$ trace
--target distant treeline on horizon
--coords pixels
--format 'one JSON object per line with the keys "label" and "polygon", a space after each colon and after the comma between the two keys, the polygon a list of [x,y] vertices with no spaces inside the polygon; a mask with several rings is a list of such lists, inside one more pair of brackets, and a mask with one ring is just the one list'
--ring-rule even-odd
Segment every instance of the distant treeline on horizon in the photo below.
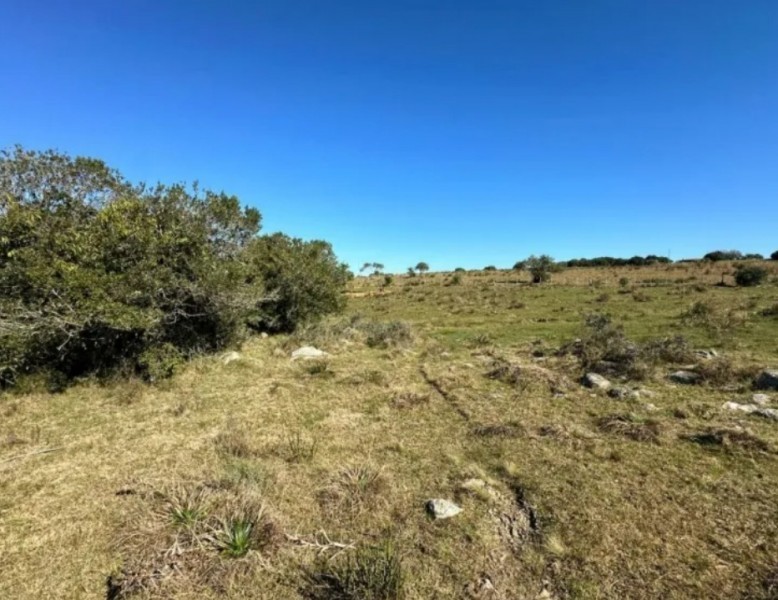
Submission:
{"label": "distant treeline on horizon", "polygon": [[[635,256],[630,258],[602,257],[574,259],[560,262],[567,267],[598,267],[621,266],[643,266],[657,264],[668,264],[674,262],[669,257],[653,255]],[[718,250],[707,253],[701,258],[694,258],[680,259],[675,262],[682,263],[687,262],[737,260],[765,260],[765,256],[758,253],[751,253],[745,254],[739,251],[733,250],[726,251]],[[769,256],[773,260],[778,260],[778,251]]]}

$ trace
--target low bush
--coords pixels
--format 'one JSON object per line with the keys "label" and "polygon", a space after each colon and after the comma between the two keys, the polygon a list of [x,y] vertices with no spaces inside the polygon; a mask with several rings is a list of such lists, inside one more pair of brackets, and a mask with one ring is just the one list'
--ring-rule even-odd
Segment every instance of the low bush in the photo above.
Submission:
{"label": "low bush", "polygon": [[680,335],[672,337],[650,340],[640,344],[628,339],[620,325],[614,324],[608,314],[594,313],[585,318],[583,335],[578,339],[563,346],[560,350],[559,354],[572,354],[578,358],[582,371],[593,371],[606,375],[623,376],[638,380],[646,378],[650,374],[651,368],[661,363],[683,363],[692,361],[695,357],[690,344],[687,339]]}
{"label": "low bush", "polygon": [[759,285],[765,281],[768,275],[767,269],[756,265],[738,265],[736,269],[734,278],[737,285],[743,287],[749,287]]}
{"label": "low bush", "polygon": [[388,322],[366,322],[362,324],[361,329],[365,334],[365,343],[372,348],[386,348],[394,346],[399,346],[412,342],[412,336],[411,328],[407,323],[399,321],[390,321]]}

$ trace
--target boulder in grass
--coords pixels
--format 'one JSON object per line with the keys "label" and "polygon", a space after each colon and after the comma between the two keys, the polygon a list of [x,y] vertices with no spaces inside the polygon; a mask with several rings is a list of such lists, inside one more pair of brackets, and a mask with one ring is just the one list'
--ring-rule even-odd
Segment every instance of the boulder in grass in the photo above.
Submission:
{"label": "boulder in grass", "polygon": [[778,370],[774,369],[765,369],[759,374],[754,383],[754,388],[762,390],[778,390]]}
{"label": "boulder in grass", "polygon": [[584,386],[594,389],[605,390],[609,389],[611,385],[610,381],[601,375],[591,372],[583,376],[582,381]]}
{"label": "boulder in grass", "polygon": [[292,352],[291,355],[292,360],[296,360],[301,359],[306,360],[326,357],[329,354],[312,346],[304,346]]}
{"label": "boulder in grass", "polygon": [[670,380],[676,383],[688,385],[696,384],[700,382],[702,378],[699,374],[691,371],[684,370],[680,370],[674,372],[669,375]]}
{"label": "boulder in grass", "polygon": [[462,508],[450,501],[445,499],[430,499],[425,503],[425,507],[428,513],[435,519],[444,519],[453,517],[462,512]]}

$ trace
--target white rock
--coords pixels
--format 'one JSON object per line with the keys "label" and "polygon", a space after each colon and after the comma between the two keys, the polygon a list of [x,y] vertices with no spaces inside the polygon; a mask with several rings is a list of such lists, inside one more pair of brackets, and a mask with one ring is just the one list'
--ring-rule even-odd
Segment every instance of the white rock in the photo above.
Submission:
{"label": "white rock", "polygon": [[328,353],[311,346],[304,346],[292,352],[291,356],[292,360],[303,359],[305,360],[310,359],[319,358],[328,356]]}
{"label": "white rock", "polygon": [[462,512],[462,508],[452,502],[445,499],[430,499],[425,504],[425,508],[430,515],[436,519],[444,519],[453,517]]}
{"label": "white rock", "polygon": [[759,416],[773,420],[778,420],[778,409],[769,408],[765,408],[759,407],[752,413]]}
{"label": "white rock", "polygon": [[687,384],[693,384],[697,383],[701,380],[701,376],[699,374],[689,371],[684,370],[680,370],[670,374],[669,379],[676,383]]}
{"label": "white rock", "polygon": [[722,409],[732,411],[743,412],[749,414],[755,411],[758,407],[754,405],[750,404],[742,404],[731,401],[727,401],[722,405]]}
{"label": "white rock", "polygon": [[740,404],[732,401],[724,403],[721,407],[726,410],[743,412],[747,414],[752,414],[773,420],[778,420],[778,409],[766,408],[752,404]]}
{"label": "white rock", "polygon": [[226,353],[222,356],[222,361],[225,366],[235,361],[239,361],[241,359],[241,355],[235,351],[231,351]]}
{"label": "white rock", "polygon": [[761,406],[767,406],[770,402],[770,397],[766,394],[757,393],[759,394],[753,394],[752,399],[752,403]]}
{"label": "white rock", "polygon": [[605,390],[609,389],[611,386],[611,382],[604,377],[596,373],[590,372],[585,375],[582,379],[582,383],[587,387],[596,389]]}

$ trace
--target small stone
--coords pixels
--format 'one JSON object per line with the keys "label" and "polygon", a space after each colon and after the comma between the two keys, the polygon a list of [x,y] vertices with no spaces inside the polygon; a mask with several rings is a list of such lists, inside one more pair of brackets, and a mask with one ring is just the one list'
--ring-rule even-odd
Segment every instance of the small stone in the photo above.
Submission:
{"label": "small stone", "polygon": [[595,389],[606,390],[610,388],[611,384],[609,380],[602,376],[596,373],[590,372],[585,375],[582,379],[582,384],[587,387]]}
{"label": "small stone", "polygon": [[752,413],[765,418],[773,420],[778,420],[778,409],[757,407]]}
{"label": "small stone", "polygon": [[644,406],[645,410],[649,411],[650,412],[654,412],[658,410],[658,407],[652,403],[646,403]]}
{"label": "small stone", "polygon": [[608,390],[608,395],[613,398],[621,400],[638,400],[641,396],[641,391],[624,387],[614,387]]}
{"label": "small stone", "polygon": [[683,370],[679,370],[674,372],[669,375],[669,379],[675,383],[686,384],[695,384],[701,381],[701,376],[695,372]]}
{"label": "small stone", "polygon": [[304,346],[292,352],[291,356],[292,360],[303,359],[305,360],[319,358],[323,357],[328,356],[328,353],[311,346]]}
{"label": "small stone", "polygon": [[752,403],[761,406],[767,406],[770,402],[770,397],[766,394],[756,393],[758,394],[753,394],[752,399]]}
{"label": "small stone", "polygon": [[471,478],[462,483],[462,488],[470,491],[477,490],[481,490],[487,488],[487,483],[483,479],[475,478]]}
{"label": "small stone", "polygon": [[228,365],[232,362],[238,361],[242,358],[239,353],[235,351],[225,353],[222,357],[222,361],[224,365]]}
{"label": "small stone", "polygon": [[695,351],[695,355],[700,358],[706,360],[710,360],[718,357],[719,355],[717,351],[712,349],[707,349],[705,350],[699,350]]}
{"label": "small stone", "polygon": [[462,508],[452,502],[445,499],[430,499],[425,503],[425,507],[428,513],[435,519],[444,519],[453,517],[462,512]]}
{"label": "small stone", "polygon": [[261,332],[260,334],[260,338],[263,339],[267,339],[269,336],[270,335],[266,332]]}
{"label": "small stone", "polygon": [[755,411],[758,407],[754,405],[750,404],[741,404],[733,401],[729,401],[722,404],[722,409],[732,411],[739,412],[743,412],[749,414]]}
{"label": "small stone", "polygon": [[778,370],[772,369],[766,369],[760,373],[754,383],[755,388],[761,390],[778,390]]}

